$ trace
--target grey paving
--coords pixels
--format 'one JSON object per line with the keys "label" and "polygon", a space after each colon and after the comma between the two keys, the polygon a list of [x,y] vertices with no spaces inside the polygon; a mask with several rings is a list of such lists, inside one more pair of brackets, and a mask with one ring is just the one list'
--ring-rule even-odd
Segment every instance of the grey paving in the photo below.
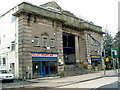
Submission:
{"label": "grey paving", "polygon": [[[78,83],[87,81],[96,79],[101,78],[106,76],[115,75],[118,73],[119,72],[117,72],[113,70],[107,70],[105,75],[104,76],[104,71],[101,71],[94,73],[81,75],[68,77],[62,77],[62,78],[58,76],[56,77],[44,77],[44,78],[30,79],[25,81],[29,82],[29,84],[19,85],[21,86],[17,85],[19,86],[14,86],[14,88],[17,87],[15,88],[22,87],[28,88],[43,87],[48,87],[52,88],[68,85]],[[12,85],[11,88],[13,87]]]}

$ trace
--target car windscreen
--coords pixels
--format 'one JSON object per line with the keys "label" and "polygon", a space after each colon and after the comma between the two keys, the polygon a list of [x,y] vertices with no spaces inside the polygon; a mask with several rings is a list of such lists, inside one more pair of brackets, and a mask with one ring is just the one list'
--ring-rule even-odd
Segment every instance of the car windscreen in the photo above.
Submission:
{"label": "car windscreen", "polygon": [[7,70],[0,70],[0,74],[3,74],[8,73]]}

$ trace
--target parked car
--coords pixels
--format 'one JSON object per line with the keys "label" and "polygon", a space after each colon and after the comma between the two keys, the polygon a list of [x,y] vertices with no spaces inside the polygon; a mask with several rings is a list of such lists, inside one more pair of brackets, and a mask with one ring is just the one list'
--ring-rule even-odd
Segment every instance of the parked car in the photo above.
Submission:
{"label": "parked car", "polygon": [[6,70],[7,69],[0,69],[0,80],[5,81],[12,81],[13,83],[14,79],[14,75]]}

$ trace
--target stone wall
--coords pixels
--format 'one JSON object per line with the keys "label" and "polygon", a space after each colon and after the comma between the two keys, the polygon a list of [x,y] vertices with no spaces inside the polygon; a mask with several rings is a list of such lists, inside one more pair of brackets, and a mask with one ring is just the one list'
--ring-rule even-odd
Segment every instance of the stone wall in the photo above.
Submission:
{"label": "stone wall", "polygon": [[[98,33],[93,31],[89,31],[89,30],[84,31],[84,36],[83,37],[84,37],[85,41],[84,41],[85,43],[84,43],[86,47],[85,48],[86,48],[86,60],[88,60],[92,58],[90,57],[91,55],[102,55],[102,51],[103,51],[103,34]],[[95,42],[93,39],[93,38],[98,41],[100,44],[99,46],[98,43]],[[102,65],[104,65],[104,61],[102,61]],[[85,51],[84,51],[85,52]],[[85,54],[85,53],[84,53]],[[85,56],[85,55],[84,55]]]}

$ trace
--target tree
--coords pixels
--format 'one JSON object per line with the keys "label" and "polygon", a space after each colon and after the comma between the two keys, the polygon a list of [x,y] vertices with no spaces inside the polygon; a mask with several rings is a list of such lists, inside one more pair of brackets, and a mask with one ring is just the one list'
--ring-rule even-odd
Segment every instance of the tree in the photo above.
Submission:
{"label": "tree", "polygon": [[[109,59],[108,63],[107,61],[105,61],[106,69],[111,69],[113,64],[111,63],[113,62],[111,56],[111,48],[114,48],[113,42],[113,38],[109,31],[107,30],[105,30],[104,39],[104,46],[106,58],[110,58]],[[106,60],[106,59],[105,58],[105,60]]]}
{"label": "tree", "polygon": [[118,31],[115,36],[114,41],[113,39],[113,44],[115,48],[119,48],[118,49],[119,60],[120,62],[120,31]]}
{"label": "tree", "polygon": [[107,56],[111,56],[111,48],[114,48],[113,42],[113,38],[109,31],[107,30],[105,30],[104,39],[104,48],[107,53]]}
{"label": "tree", "polygon": [[118,47],[119,43],[118,45],[119,38],[119,34],[117,32],[113,40],[113,45],[115,48],[119,48]]}

